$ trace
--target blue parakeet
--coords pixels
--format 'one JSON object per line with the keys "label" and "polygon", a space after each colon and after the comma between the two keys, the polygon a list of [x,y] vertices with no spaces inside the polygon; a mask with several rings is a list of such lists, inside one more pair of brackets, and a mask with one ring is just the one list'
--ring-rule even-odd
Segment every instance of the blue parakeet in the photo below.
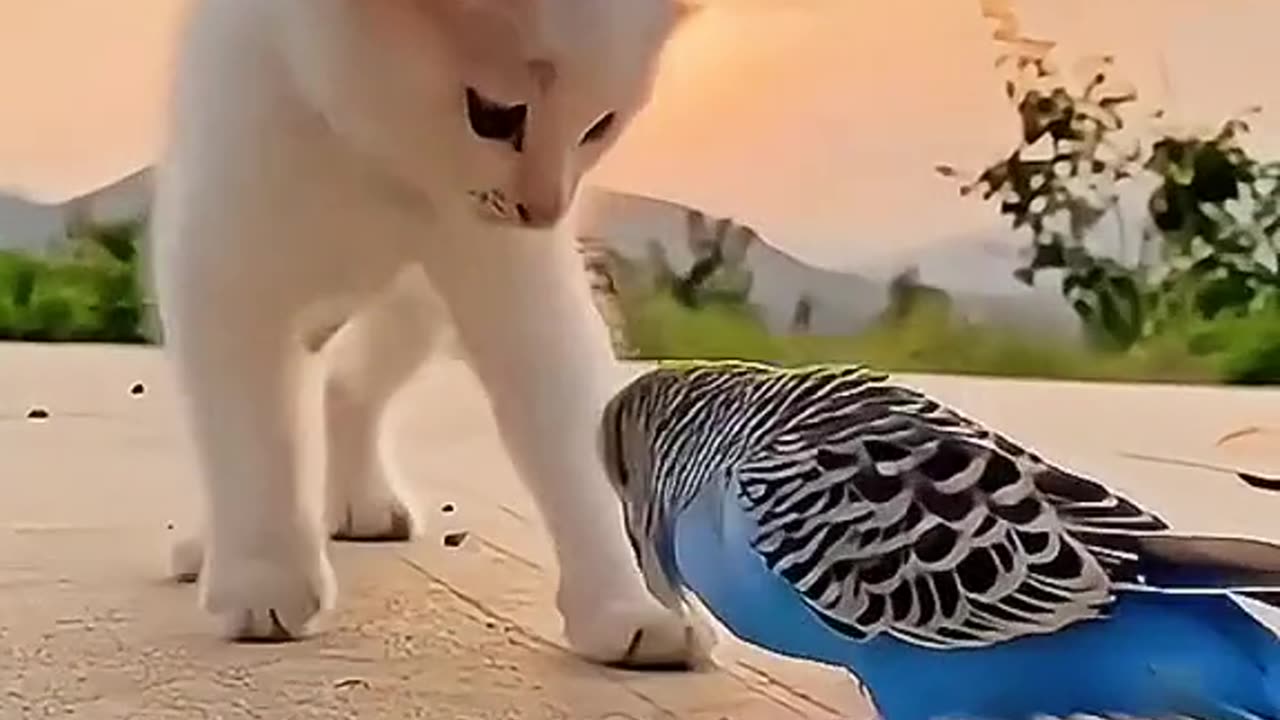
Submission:
{"label": "blue parakeet", "polygon": [[1280,546],[1259,540],[1178,533],[1159,517],[1097,482],[1066,469],[888,376],[856,366],[818,366],[790,369],[740,362],[669,363],[636,378],[607,403],[600,430],[601,451],[612,483],[622,502],[629,537],[650,589],[660,601],[679,609],[690,591],[736,636],[781,654],[847,668],[861,679],[885,720],[927,720],[944,717],[1013,720],[1086,714],[1108,717],[1280,718],[1280,639],[1247,604],[1280,606]]}

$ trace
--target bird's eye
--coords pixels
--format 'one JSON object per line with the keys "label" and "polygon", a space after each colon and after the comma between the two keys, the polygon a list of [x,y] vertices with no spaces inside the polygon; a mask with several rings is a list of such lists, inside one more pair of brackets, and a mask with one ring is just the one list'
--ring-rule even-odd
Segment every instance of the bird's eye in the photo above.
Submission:
{"label": "bird's eye", "polygon": [[596,121],[584,134],[580,142],[583,145],[601,141],[606,137],[613,126],[616,118],[616,113],[612,112],[608,112]]}
{"label": "bird's eye", "polygon": [[518,153],[522,150],[528,111],[527,104],[504,104],[487,98],[471,87],[466,87],[466,106],[468,119],[471,130],[481,139],[510,143]]}

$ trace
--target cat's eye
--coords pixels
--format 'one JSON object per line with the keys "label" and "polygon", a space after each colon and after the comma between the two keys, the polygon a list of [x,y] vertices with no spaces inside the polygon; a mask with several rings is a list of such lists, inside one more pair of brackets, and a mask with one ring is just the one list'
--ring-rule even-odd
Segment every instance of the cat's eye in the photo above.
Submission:
{"label": "cat's eye", "polygon": [[509,105],[488,99],[469,86],[466,90],[466,99],[467,115],[471,130],[479,137],[483,139],[510,143],[518,153],[522,150],[528,110],[526,103]]}
{"label": "cat's eye", "polygon": [[616,113],[612,112],[608,112],[596,121],[584,134],[580,142],[583,145],[601,141],[606,137],[613,126],[616,119]]}

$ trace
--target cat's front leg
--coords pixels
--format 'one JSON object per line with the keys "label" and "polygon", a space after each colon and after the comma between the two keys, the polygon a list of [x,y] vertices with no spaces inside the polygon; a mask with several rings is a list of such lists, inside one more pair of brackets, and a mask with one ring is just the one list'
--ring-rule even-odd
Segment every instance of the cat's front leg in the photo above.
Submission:
{"label": "cat's front leg", "polygon": [[201,605],[218,619],[224,637],[242,640],[286,640],[304,635],[310,619],[333,602],[335,583],[326,553],[316,489],[305,487],[301,471],[300,410],[303,352],[291,329],[286,307],[269,297],[234,286],[211,287],[210,278],[166,266],[162,284],[169,290],[162,296],[168,345],[186,396],[186,407],[204,486],[205,518],[203,542],[180,545],[188,564],[199,560]]}
{"label": "cat's front leg", "polygon": [[520,476],[533,495],[552,538],[561,574],[557,598],[567,637],[575,652],[595,661],[636,666],[674,665],[693,666],[705,663],[715,638],[700,619],[665,608],[648,593],[625,537],[619,504],[604,475],[595,443],[601,408],[616,384],[616,365],[606,328],[593,306],[582,262],[569,239],[542,233],[468,237],[431,257],[428,270],[447,301],[475,369],[486,388],[504,442]]}

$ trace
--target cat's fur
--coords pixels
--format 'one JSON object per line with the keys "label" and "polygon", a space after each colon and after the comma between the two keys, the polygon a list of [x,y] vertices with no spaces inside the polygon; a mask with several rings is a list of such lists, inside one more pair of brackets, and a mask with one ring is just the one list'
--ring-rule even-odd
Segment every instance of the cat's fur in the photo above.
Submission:
{"label": "cat's fur", "polygon": [[[610,339],[594,308],[566,215],[580,180],[648,99],[659,52],[688,9],[677,0],[197,0],[177,68],[170,144],[160,169],[153,229],[155,277],[166,338],[185,396],[205,491],[206,523],[201,544],[187,546],[181,574],[201,575],[201,600],[230,638],[296,638],[335,597],[325,537],[404,539],[414,528],[413,510],[378,448],[383,407],[429,353],[443,323],[451,320],[489,397],[505,443],[554,540],[561,575],[557,601],[571,646],[590,659],[635,664],[698,661],[711,641],[695,620],[669,613],[648,595],[635,567],[594,446],[594,427],[612,383]],[[307,369],[315,356],[325,358],[326,491],[306,473],[301,441]],[[468,86],[499,106],[528,103],[519,138],[482,139],[469,121]]]}

